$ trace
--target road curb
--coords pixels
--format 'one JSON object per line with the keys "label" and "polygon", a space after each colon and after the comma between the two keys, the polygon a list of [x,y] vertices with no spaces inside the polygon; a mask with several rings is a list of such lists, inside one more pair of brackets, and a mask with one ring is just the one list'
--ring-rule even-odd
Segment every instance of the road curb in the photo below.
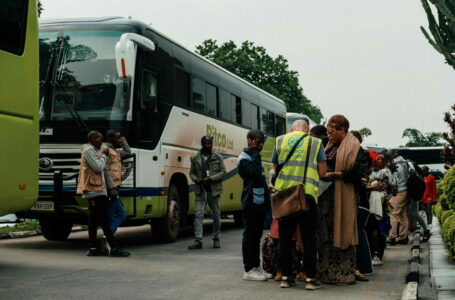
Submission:
{"label": "road curb", "polygon": [[411,248],[411,253],[409,261],[409,265],[406,274],[406,286],[403,291],[401,299],[404,300],[416,300],[418,296],[419,272],[419,265],[421,261],[420,252],[420,233],[416,232],[413,236],[413,240]]}

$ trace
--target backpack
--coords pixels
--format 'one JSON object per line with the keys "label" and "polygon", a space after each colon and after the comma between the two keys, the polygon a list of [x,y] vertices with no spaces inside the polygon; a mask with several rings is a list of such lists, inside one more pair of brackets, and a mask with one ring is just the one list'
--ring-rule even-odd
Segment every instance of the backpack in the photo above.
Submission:
{"label": "backpack", "polygon": [[409,198],[415,201],[420,201],[422,198],[425,191],[426,187],[422,170],[417,164],[413,162],[408,160],[407,165],[409,176],[406,184],[407,186],[407,194]]}

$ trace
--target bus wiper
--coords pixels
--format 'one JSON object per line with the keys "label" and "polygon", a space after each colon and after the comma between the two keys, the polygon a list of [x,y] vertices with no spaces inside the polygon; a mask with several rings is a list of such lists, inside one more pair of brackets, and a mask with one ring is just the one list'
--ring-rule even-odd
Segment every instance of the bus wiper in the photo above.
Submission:
{"label": "bus wiper", "polygon": [[64,106],[70,114],[73,119],[76,123],[81,131],[81,132],[86,133],[87,133],[91,130],[89,128],[80,116],[79,114],[74,108],[72,104],[73,102],[72,100],[64,90],[64,89],[57,80],[55,84],[56,89],[59,96],[63,96],[63,100]]}
{"label": "bus wiper", "polygon": [[60,82],[62,81],[65,71],[66,59],[68,51],[69,44],[68,43],[69,37],[64,37],[60,38],[60,42],[56,59],[55,74],[52,84],[56,89],[58,94],[63,97],[64,106],[70,114],[76,123],[80,130],[84,133],[89,133],[90,129],[82,119],[79,114],[74,108],[72,104],[72,100],[65,91]]}

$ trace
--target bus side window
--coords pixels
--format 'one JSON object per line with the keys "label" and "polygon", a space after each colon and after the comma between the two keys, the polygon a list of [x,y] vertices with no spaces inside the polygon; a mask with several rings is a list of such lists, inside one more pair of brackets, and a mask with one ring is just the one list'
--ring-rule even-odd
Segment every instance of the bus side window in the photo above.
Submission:
{"label": "bus side window", "polygon": [[147,71],[145,71],[144,70],[142,79],[141,98],[141,110],[149,111],[153,111],[156,109],[157,101],[157,81],[155,76],[151,73]]}
{"label": "bus side window", "polygon": [[203,112],[206,112],[206,93],[205,82],[202,80],[198,78],[193,76],[192,85],[193,96],[192,99],[192,107],[196,110]]}
{"label": "bus side window", "polygon": [[252,129],[259,129],[259,119],[260,115],[259,112],[259,108],[257,105],[251,104],[251,119],[252,123],[251,125]]}
{"label": "bus side window", "polygon": [[208,113],[214,116],[217,116],[218,106],[217,108],[218,100],[218,94],[217,87],[214,86],[208,83],[207,82],[206,87],[207,105],[207,109]]}
{"label": "bus side window", "polygon": [[251,104],[245,100],[242,99],[242,103],[241,105],[242,109],[241,113],[242,117],[242,125],[248,127],[246,128],[251,128],[252,123],[251,120]]}
{"label": "bus side window", "polygon": [[2,0],[2,6],[0,10],[0,50],[6,51],[18,55],[22,55],[24,50],[25,42],[25,35],[27,26],[27,22],[28,0],[20,0],[14,1]]}
{"label": "bus side window", "polygon": [[231,94],[232,112],[233,116],[232,119],[235,123],[240,124],[242,124],[242,119],[241,112],[242,108],[241,103],[241,98]]}
{"label": "bus side window", "polygon": [[263,132],[267,135],[274,136],[274,114],[271,112],[261,108],[261,117],[262,121],[261,126]]}
{"label": "bus side window", "polygon": [[142,74],[140,93],[140,114],[139,118],[140,128],[140,139],[141,147],[148,149],[153,149],[159,135],[160,128],[159,123],[159,119],[157,116],[158,103],[157,102],[158,85],[156,76],[152,73],[144,70]]}
{"label": "bus side window", "polygon": [[190,77],[189,73],[188,73],[179,67],[175,66],[175,97],[174,104],[178,106],[184,107],[188,107],[189,106],[190,94]]}
{"label": "bus side window", "polygon": [[285,134],[285,119],[279,116],[276,116],[276,126],[275,130],[276,136],[279,136]]}
{"label": "bus side window", "polygon": [[219,115],[218,115],[221,119],[229,121],[233,121],[232,112],[232,105],[230,97],[230,94],[222,89],[219,89]]}

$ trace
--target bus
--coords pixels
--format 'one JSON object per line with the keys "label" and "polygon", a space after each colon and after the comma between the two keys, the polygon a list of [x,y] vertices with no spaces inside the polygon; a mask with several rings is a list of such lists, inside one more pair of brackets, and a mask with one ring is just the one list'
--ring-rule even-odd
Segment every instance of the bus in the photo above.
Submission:
{"label": "bus", "polygon": [[287,132],[290,132],[290,129],[293,123],[298,120],[308,120],[310,129],[316,125],[318,124],[315,122],[309,117],[305,114],[301,113],[289,112],[287,114]]}
{"label": "bus", "polygon": [[28,209],[34,204],[38,196],[38,181],[39,129],[38,107],[37,103],[38,95],[38,38],[37,7],[36,0],[1,0],[0,5],[0,130],[0,140],[2,144],[0,148],[0,216]]}
{"label": "bus", "polygon": [[40,173],[40,194],[37,204],[24,215],[39,219],[44,237],[50,240],[63,240],[68,237],[72,224],[87,224],[87,201],[74,194],[81,153],[80,148],[86,141],[87,131],[95,129],[103,133],[112,128],[120,130],[131,146],[133,155],[123,165],[123,182],[119,194],[128,217],[123,226],[151,224],[152,235],[157,241],[170,242],[176,240],[180,228],[192,223],[195,199],[193,182],[189,179],[190,159],[200,148],[201,137],[205,135],[213,136],[214,151],[223,155],[227,173],[223,180],[224,190],[220,206],[223,213],[234,214],[235,222],[240,223],[242,182],[237,171],[237,158],[246,145],[246,133],[252,129],[260,129],[267,135],[263,152],[264,166],[267,175],[271,167],[271,158],[275,137],[286,132],[286,110],[284,102],[187,49],[150,26],[138,21],[119,17],[104,17],[42,21],[39,26],[41,87],[39,100],[41,132]]}
{"label": "bus", "polygon": [[430,174],[434,176],[438,183],[443,177],[446,171],[444,167],[444,163],[442,157],[442,146],[416,147],[404,147],[392,148],[388,149],[383,147],[375,146],[366,146],[366,148],[378,153],[389,150],[397,153],[405,159],[413,161],[420,166],[428,166],[430,170]]}

